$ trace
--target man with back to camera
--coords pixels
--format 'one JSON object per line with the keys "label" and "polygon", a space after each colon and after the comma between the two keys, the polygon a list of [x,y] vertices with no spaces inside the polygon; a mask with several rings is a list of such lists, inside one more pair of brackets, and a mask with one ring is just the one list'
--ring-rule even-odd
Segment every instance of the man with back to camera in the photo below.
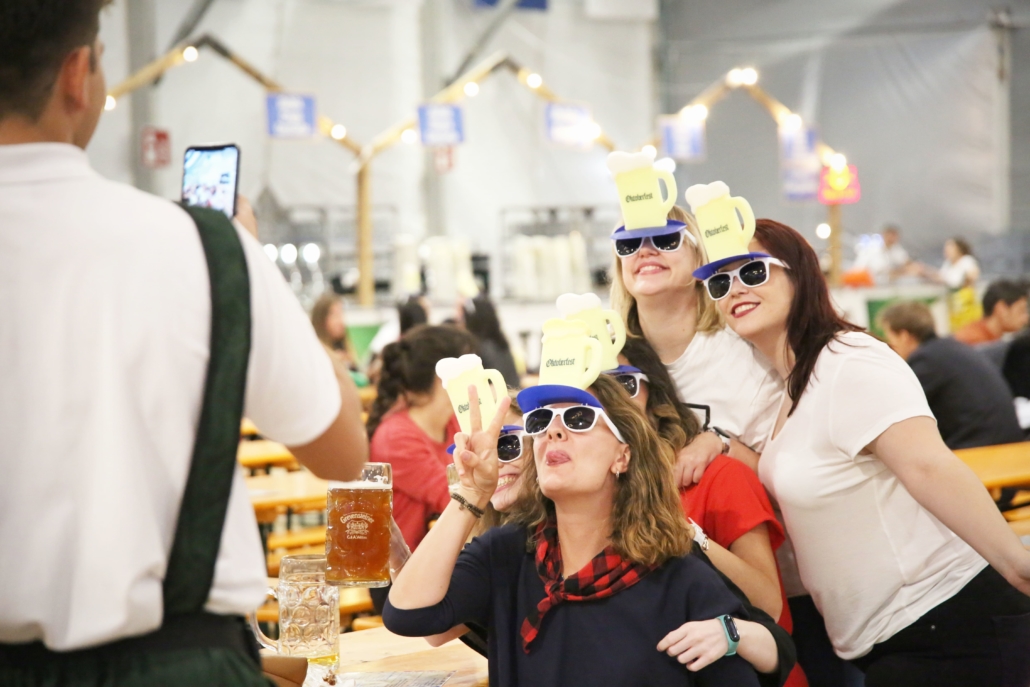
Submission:
{"label": "man with back to camera", "polygon": [[889,346],[909,363],[920,382],[945,444],[952,450],[1023,441],[1023,434],[1017,420],[1013,400],[1008,387],[998,368],[977,351],[951,338],[937,337],[931,312],[925,304],[918,302],[900,302],[887,307],[879,316]]}
{"label": "man with back to camera", "polygon": [[215,210],[190,210],[100,177],[90,168],[85,151],[106,101],[98,16],[108,0],[20,0],[0,5],[0,437],[0,684],[84,684],[155,685],[208,684],[265,685],[243,616],[264,602],[265,564],[254,514],[235,460],[243,411],[267,436],[287,444],[298,460],[324,479],[353,479],[368,456],[358,397],[349,378],[338,379],[299,304],[256,240]]}
{"label": "man with back to camera", "polygon": [[985,291],[982,301],[984,315],[982,319],[971,323],[957,330],[954,334],[955,339],[969,345],[983,344],[999,340],[1006,334],[1017,332],[1025,328],[1030,320],[1030,310],[1028,310],[1028,292],[1026,283],[1005,279],[1000,279],[991,283]]}

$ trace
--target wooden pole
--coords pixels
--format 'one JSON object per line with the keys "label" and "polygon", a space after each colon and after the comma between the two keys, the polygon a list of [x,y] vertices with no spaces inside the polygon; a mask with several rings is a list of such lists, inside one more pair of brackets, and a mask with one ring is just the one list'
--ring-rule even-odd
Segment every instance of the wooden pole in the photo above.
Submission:
{"label": "wooden pole", "polygon": [[357,240],[359,273],[358,292],[359,304],[363,306],[373,306],[375,297],[374,258],[372,242],[372,228],[370,182],[370,160],[363,163],[359,168],[357,174]]}
{"label": "wooden pole", "polygon": [[829,240],[829,249],[831,262],[830,266],[829,285],[834,288],[842,285],[842,237],[841,206],[837,204],[827,205],[828,215],[828,223],[831,229]]}

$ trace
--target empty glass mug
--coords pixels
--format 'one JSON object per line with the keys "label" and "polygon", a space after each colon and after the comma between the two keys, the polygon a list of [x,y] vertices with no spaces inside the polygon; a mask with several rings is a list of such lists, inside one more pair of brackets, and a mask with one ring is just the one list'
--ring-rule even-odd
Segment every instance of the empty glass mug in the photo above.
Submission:
{"label": "empty glass mug", "polygon": [[326,582],[326,557],[317,555],[283,556],[280,567],[278,586],[267,591],[279,602],[279,639],[275,642],[262,633],[257,623],[256,615],[251,616],[252,627],[259,644],[284,656],[305,657],[312,663],[331,665],[337,662],[340,630],[339,589]]}

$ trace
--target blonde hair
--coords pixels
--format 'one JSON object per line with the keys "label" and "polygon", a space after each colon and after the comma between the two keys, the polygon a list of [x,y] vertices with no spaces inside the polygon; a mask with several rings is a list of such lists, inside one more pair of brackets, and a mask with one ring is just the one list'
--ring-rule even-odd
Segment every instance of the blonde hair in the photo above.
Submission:
{"label": "blonde hair", "polygon": [[[644,565],[659,565],[672,558],[685,555],[691,550],[692,532],[683,514],[673,475],[674,454],[668,444],[660,438],[651,423],[614,378],[602,374],[590,388],[630,446],[631,456],[626,470],[617,481],[611,519],[612,528],[611,545],[623,557]],[[554,512],[554,503],[540,492],[535,461],[529,460],[524,468],[519,498],[509,512],[508,522],[517,522],[527,527],[531,533]],[[535,542],[529,541],[528,546],[535,550]]]}
{"label": "blonde hair", "polygon": [[[610,292],[611,307],[618,313],[626,324],[628,333],[635,336],[643,336],[635,299],[628,291],[622,278],[621,259],[615,255],[611,269],[612,281]],[[697,321],[696,330],[700,332],[712,332],[722,328],[724,323],[717,307],[706,295],[702,281],[695,281],[694,287],[697,304]],[[693,216],[681,207],[674,205],[668,213],[668,218],[685,223],[687,231],[693,236],[697,243],[686,241],[686,249],[693,252],[699,266],[706,262],[698,227]]]}

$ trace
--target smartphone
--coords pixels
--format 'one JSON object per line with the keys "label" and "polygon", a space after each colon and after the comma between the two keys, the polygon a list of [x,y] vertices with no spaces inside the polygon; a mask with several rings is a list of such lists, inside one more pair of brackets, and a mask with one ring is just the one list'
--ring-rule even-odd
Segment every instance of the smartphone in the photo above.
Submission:
{"label": "smartphone", "polygon": [[184,156],[182,192],[182,201],[188,205],[212,208],[223,212],[230,218],[235,217],[238,188],[240,152],[235,143],[209,146],[192,146],[187,149]]}

